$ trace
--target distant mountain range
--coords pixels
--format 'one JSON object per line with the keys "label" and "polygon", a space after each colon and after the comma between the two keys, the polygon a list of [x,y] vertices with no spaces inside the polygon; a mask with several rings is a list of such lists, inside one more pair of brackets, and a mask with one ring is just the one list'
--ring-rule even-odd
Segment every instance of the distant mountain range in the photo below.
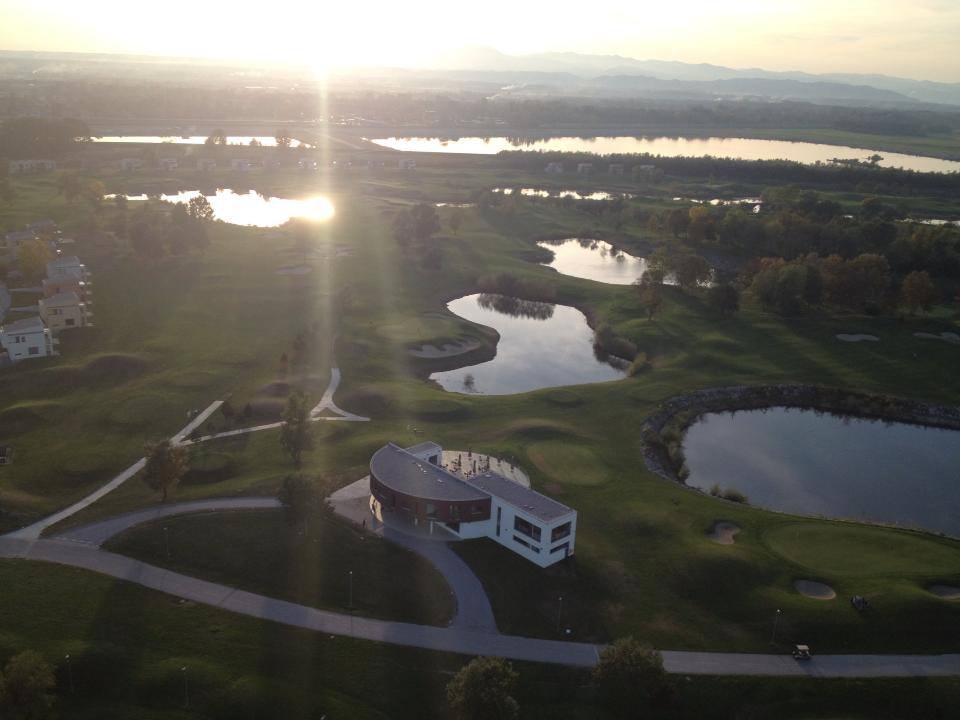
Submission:
{"label": "distant mountain range", "polygon": [[463,76],[467,72],[475,81],[486,77],[546,85],[577,85],[586,91],[654,93],[703,94],[745,96],[816,101],[846,101],[870,103],[926,103],[960,105],[960,84],[925,81],[879,75],[838,73],[814,74],[797,71],[771,71],[758,68],[738,69],[709,64],[694,64],[675,61],[643,60],[616,55],[597,55],[573,53],[544,53],[528,55],[509,55],[491,48],[473,47],[436,57],[432,70]]}

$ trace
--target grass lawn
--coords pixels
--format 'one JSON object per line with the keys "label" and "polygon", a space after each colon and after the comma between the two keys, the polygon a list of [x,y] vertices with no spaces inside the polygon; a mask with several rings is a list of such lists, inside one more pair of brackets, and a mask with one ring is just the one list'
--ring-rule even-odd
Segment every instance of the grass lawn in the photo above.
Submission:
{"label": "grass lawn", "polygon": [[[305,530],[289,526],[281,511],[242,511],[174,517],[134,528],[110,540],[108,549],[181,572],[305,605],[346,612],[351,609],[349,572],[353,572],[352,609],[359,615],[423,624],[446,626],[455,612],[455,602],[443,578],[429,563],[413,553],[381,539],[364,534],[338,518],[323,514],[312,519]],[[169,558],[166,551],[164,527],[169,538]]]}

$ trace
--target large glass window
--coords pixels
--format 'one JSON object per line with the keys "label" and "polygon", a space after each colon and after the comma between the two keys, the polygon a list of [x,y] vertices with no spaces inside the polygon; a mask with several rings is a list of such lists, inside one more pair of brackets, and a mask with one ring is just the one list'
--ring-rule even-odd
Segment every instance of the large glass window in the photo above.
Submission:
{"label": "large glass window", "polygon": [[551,533],[551,542],[554,542],[570,535],[571,531],[571,521],[554,528]]}
{"label": "large glass window", "polygon": [[514,523],[514,529],[518,532],[531,538],[539,542],[541,539],[542,528],[518,516],[515,516]]}

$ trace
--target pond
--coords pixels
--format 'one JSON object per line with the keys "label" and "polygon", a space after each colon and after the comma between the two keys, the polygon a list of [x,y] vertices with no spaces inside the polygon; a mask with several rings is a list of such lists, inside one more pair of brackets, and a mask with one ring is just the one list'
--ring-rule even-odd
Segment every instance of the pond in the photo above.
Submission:
{"label": "pond", "polygon": [[[110,136],[92,137],[90,142],[99,143],[134,143],[188,145],[204,145],[209,137],[196,135],[190,136],[152,136],[123,135],[119,136]],[[264,147],[277,147],[276,136],[226,136],[227,145],[249,146],[253,141]],[[306,143],[290,138],[290,147],[310,147]]]}
{"label": "pond", "polygon": [[530,301],[495,294],[474,294],[451,301],[447,307],[454,314],[476,323],[494,328],[501,334],[494,359],[476,365],[432,374],[430,378],[450,392],[496,395],[519,393],[543,388],[599,382],[619,379],[625,375],[626,364],[615,359],[609,361],[598,359],[593,348],[593,334],[583,314],[573,307]]}
{"label": "pond", "polygon": [[[218,189],[214,195],[206,195],[214,213],[214,218],[230,224],[255,227],[279,227],[294,218],[316,221],[325,221],[333,217],[335,210],[330,200],[323,196],[314,196],[298,199],[271,197],[265,197],[252,190],[245,193],[238,193],[229,189]],[[170,194],[162,194],[157,197],[163,201],[180,204],[188,203],[192,198],[202,195],[201,191],[193,190]],[[129,201],[139,201],[148,200],[148,195],[127,195]]]}
{"label": "pond", "polygon": [[[528,197],[551,198],[567,198],[575,200],[609,200],[623,198],[629,198],[633,196],[626,193],[615,193],[603,191],[595,191],[587,193],[582,193],[572,190],[551,191],[545,189],[531,188],[527,187],[518,189],[519,194]],[[493,188],[492,192],[507,195],[514,194],[515,188],[507,188]]]}
{"label": "pond", "polygon": [[960,162],[916,155],[883,152],[846,146],[804,142],[742,138],[649,137],[618,136],[614,137],[558,137],[537,139],[502,137],[464,137],[455,139],[432,137],[393,137],[370,140],[376,144],[401,151],[477,154],[495,154],[502,151],[519,150],[592,153],[597,154],[641,154],[697,157],[708,156],[755,160],[792,160],[807,164],[819,162],[827,163],[834,159],[866,161],[870,156],[881,155],[880,166],[897,167],[925,172],[960,172]]}
{"label": "pond", "polygon": [[646,270],[646,262],[644,258],[636,257],[615,248],[608,242],[595,239],[569,238],[561,240],[537,242],[538,246],[550,250],[554,255],[553,260],[544,264],[555,269],[562,274],[611,284],[628,285],[641,277]]}
{"label": "pond", "polygon": [[745,493],[753,505],[785,512],[897,524],[960,536],[960,432],[907,424],[841,417],[803,409],[782,408],[706,414],[690,428],[683,444],[690,475],[687,484],[707,490],[715,484]]}

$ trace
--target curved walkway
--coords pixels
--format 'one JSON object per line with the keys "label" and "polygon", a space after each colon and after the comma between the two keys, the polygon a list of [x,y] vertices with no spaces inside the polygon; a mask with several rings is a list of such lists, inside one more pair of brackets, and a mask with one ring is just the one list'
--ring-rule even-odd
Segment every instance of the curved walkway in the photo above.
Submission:
{"label": "curved walkway", "polygon": [[[518,660],[590,667],[596,663],[600,645],[519,637],[455,624],[445,628],[371,619],[324,611],[244,591],[169,571],[137,560],[99,549],[99,544],[112,535],[140,522],[185,512],[199,512],[238,507],[276,507],[273,498],[232,498],[180,504],[135,512],[73,530],[53,539],[33,539],[8,535],[0,538],[0,556],[56,563],[81,568],[131,582],[181,598],[254,617],[321,632],[426,649],[474,655],[498,656]],[[667,671],[684,674],[833,677],[899,677],[960,675],[960,654],[930,655],[824,655],[800,664],[786,655],[666,651],[662,653]]]}

